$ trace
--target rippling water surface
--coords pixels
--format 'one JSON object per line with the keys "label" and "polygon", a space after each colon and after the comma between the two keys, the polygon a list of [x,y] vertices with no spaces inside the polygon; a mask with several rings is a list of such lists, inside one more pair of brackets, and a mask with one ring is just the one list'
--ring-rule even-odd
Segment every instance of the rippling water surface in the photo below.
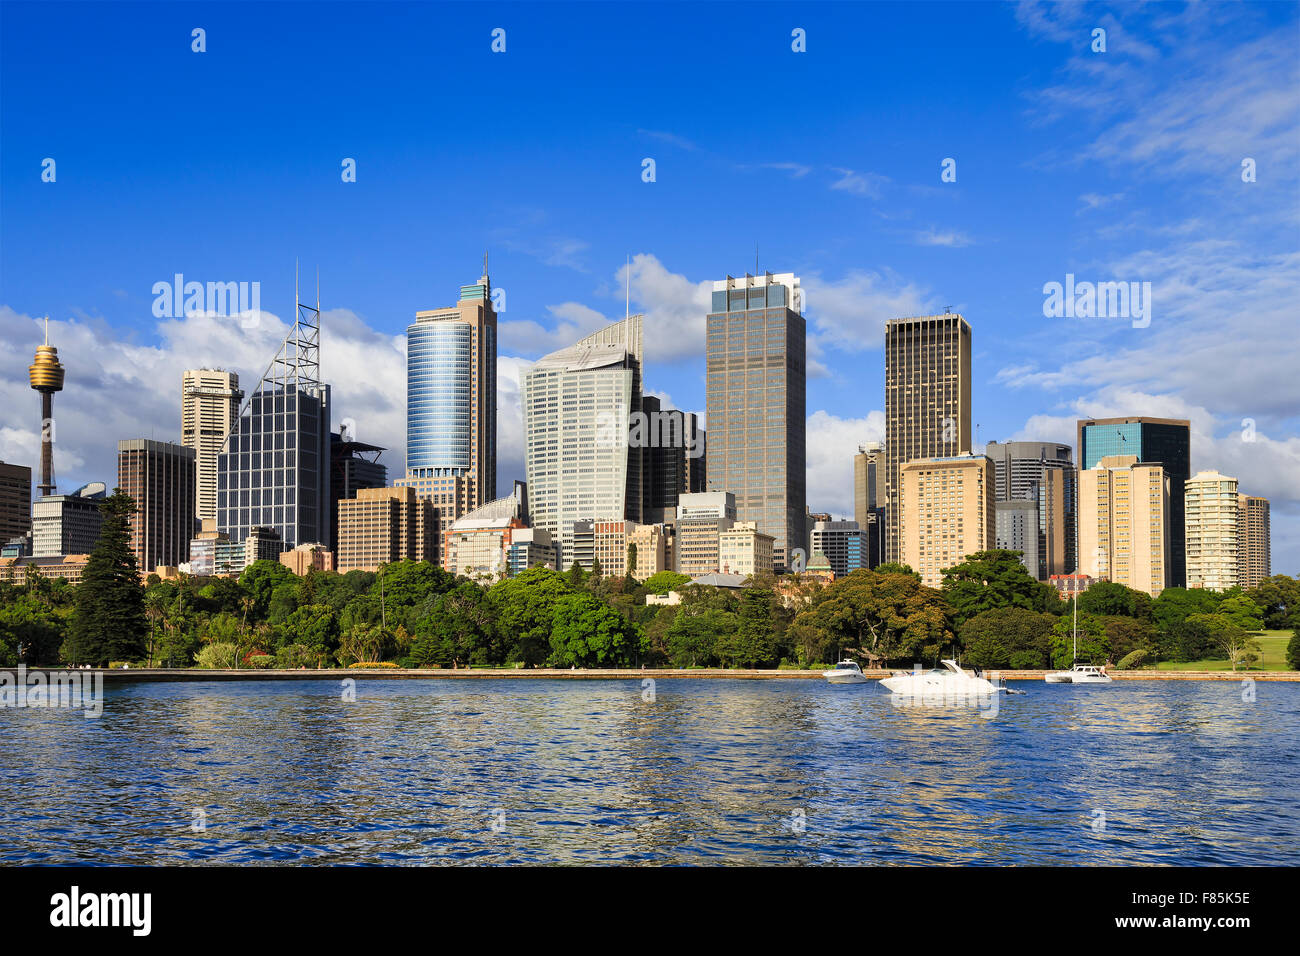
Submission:
{"label": "rippling water surface", "polygon": [[106,685],[104,717],[87,721],[79,711],[0,709],[0,863],[225,863],[1072,864],[1295,864],[1300,862],[1300,683],[1259,683],[1252,703],[1230,682],[1120,682],[1100,688],[1020,683],[991,719],[974,710],[900,710],[878,684],[835,686],[808,680],[658,680],[654,701],[644,700],[640,681],[488,680],[358,681],[356,702],[343,703],[339,681]]}

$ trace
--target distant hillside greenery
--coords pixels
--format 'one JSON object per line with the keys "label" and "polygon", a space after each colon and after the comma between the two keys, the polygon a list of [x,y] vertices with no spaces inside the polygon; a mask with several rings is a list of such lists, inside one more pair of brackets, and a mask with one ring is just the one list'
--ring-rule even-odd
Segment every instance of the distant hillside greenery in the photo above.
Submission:
{"label": "distant hillside greenery", "polygon": [[[22,588],[0,580],[0,664],[246,668],[446,667],[819,667],[849,656],[866,664],[909,666],[957,654],[964,663],[988,669],[1068,667],[1073,658],[1070,605],[1027,574],[1015,551],[995,550],[977,554],[945,572],[941,588],[926,587],[909,567],[898,565],[854,572],[826,587],[808,578],[759,578],[740,591],[692,585],[682,575],[660,574],[643,584],[576,568],[560,573],[539,567],[487,586],[456,577],[426,562],[397,562],[377,572],[313,572],[299,578],[277,562],[259,561],[236,578],[189,578],[140,584],[121,529],[130,504],[114,497],[105,506],[115,514],[79,587],[37,577]],[[1260,665],[1259,645],[1251,631],[1300,629],[1300,581],[1279,574],[1247,593],[1168,589],[1155,600],[1117,584],[1098,583],[1079,598],[1078,649],[1080,659],[1129,667],[1215,659],[1243,669]],[[681,592],[681,605],[645,606],[647,593]]]}

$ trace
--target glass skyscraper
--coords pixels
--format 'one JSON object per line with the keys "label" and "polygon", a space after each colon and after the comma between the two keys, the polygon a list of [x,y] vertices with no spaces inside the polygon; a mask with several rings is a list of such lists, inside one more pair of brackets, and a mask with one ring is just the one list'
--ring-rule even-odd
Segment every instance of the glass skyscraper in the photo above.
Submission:
{"label": "glass skyscraper", "polygon": [[295,324],[228,435],[217,460],[217,528],[235,542],[243,542],[255,528],[268,528],[276,531],[285,550],[306,543],[329,543],[332,524],[330,486],[330,387],[319,381],[319,310],[299,304]]}
{"label": "glass skyscraper", "polygon": [[1093,469],[1104,456],[1136,456],[1140,463],[1160,463],[1169,482],[1169,557],[1166,563],[1166,587],[1185,587],[1186,578],[1185,505],[1185,483],[1190,476],[1190,421],[1142,417],[1077,421],[1079,469]]}
{"label": "glass skyscraper", "polygon": [[454,307],[417,312],[415,322],[407,328],[408,364],[408,410],[406,475],[395,484],[415,488],[419,499],[431,501],[444,524],[496,498],[496,400],[497,322],[487,270],[476,284],[461,287],[459,300]]}
{"label": "glass skyscraper", "polygon": [[710,491],[734,493],[738,520],[755,522],[759,531],[774,537],[774,560],[778,571],[789,568],[793,548],[806,548],[806,327],[798,278],[793,273],[769,274],[731,278],[713,283],[712,308],[706,319],[706,378],[709,438],[707,483]]}

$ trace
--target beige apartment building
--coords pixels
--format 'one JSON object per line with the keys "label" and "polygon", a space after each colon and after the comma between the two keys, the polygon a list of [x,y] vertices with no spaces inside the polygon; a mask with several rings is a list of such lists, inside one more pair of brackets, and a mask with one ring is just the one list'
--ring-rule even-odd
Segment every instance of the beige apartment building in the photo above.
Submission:
{"label": "beige apartment building", "polygon": [[906,462],[900,469],[901,513],[900,518],[901,560],[920,575],[924,584],[931,587],[941,586],[943,570],[960,563],[969,555],[996,547],[996,501],[994,464],[987,456],[968,454]]}
{"label": "beige apartment building", "polygon": [[1078,520],[1079,535],[1078,572],[1096,580],[1117,582],[1155,597],[1164,589],[1170,550],[1170,482],[1161,463],[1140,463],[1135,455],[1103,456],[1094,468],[1080,469]]}
{"label": "beige apartment building", "polygon": [[1185,506],[1184,516],[1187,587],[1224,591],[1237,586],[1239,575],[1239,525],[1240,511],[1237,479],[1212,471],[1201,471],[1188,478],[1184,485]]}
{"label": "beige apartment building", "polygon": [[434,561],[437,554],[438,519],[432,503],[417,496],[416,490],[407,486],[358,490],[356,498],[340,500],[338,504],[338,551],[336,558],[337,570],[342,573],[352,570],[376,571],[383,564],[404,560]]}
{"label": "beige apartment building", "polygon": [[669,569],[669,534],[664,524],[639,524],[627,537],[629,558],[633,544],[636,549],[636,566],[631,576],[638,581],[644,581],[658,572]]}
{"label": "beige apartment building", "polygon": [[774,573],[774,537],[760,532],[756,522],[740,521],[718,534],[718,559],[721,573],[745,576]]}
{"label": "beige apartment building", "polygon": [[334,555],[323,544],[309,544],[297,545],[295,548],[280,553],[279,558],[280,563],[288,568],[297,576],[304,576],[313,570],[320,571],[334,571]]}
{"label": "beige apartment building", "polygon": [[182,372],[182,445],[195,450],[195,489],[194,512],[197,520],[216,519],[218,482],[217,461],[225,440],[239,419],[239,407],[245,395],[239,387],[238,373],[217,369],[195,369]]}
{"label": "beige apartment building", "polygon": [[1239,513],[1238,526],[1238,581],[1242,588],[1253,589],[1271,575],[1270,512],[1269,500],[1263,497],[1238,494]]}

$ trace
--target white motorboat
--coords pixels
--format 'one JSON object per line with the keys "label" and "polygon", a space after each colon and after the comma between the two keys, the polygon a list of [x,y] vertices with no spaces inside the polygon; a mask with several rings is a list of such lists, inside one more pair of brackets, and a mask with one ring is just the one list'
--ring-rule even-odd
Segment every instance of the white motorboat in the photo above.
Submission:
{"label": "white motorboat", "polygon": [[830,683],[837,684],[849,684],[864,683],[868,680],[862,673],[858,663],[851,661],[845,660],[836,664],[834,668],[823,672],[822,676]]}
{"label": "white motorboat", "polygon": [[929,699],[985,697],[1008,690],[1002,680],[995,683],[977,674],[963,670],[955,660],[943,660],[939,668],[923,671],[918,666],[912,671],[899,671],[881,681],[882,685],[895,694],[911,698]]}
{"label": "white motorboat", "polygon": [[1106,668],[1090,664],[1075,663],[1069,671],[1058,671],[1047,674],[1044,679],[1049,683],[1064,683],[1087,684],[1110,683],[1113,679],[1106,674]]}

